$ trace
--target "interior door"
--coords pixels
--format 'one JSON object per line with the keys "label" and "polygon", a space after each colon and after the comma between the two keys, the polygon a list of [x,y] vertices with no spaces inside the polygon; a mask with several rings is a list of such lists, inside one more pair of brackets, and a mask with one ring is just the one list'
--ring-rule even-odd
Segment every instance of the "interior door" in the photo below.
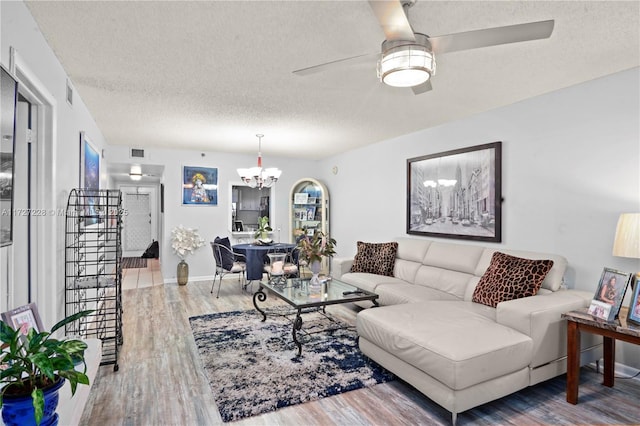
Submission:
{"label": "interior door", "polygon": [[42,218],[42,212],[35,208],[35,169],[33,161],[36,157],[35,152],[37,138],[35,132],[37,127],[30,124],[37,122],[35,115],[38,110],[25,100],[21,98],[17,105],[16,118],[15,163],[13,218],[14,233],[13,250],[13,283],[10,293],[10,305],[16,307],[32,302],[37,302],[36,294],[35,263],[35,239],[36,221]]}
{"label": "interior door", "polygon": [[126,189],[123,193],[123,208],[126,213],[123,217],[124,226],[123,229],[124,236],[123,241],[123,256],[132,257],[139,257],[152,241],[151,224],[151,208],[150,193],[140,192],[132,192]]}

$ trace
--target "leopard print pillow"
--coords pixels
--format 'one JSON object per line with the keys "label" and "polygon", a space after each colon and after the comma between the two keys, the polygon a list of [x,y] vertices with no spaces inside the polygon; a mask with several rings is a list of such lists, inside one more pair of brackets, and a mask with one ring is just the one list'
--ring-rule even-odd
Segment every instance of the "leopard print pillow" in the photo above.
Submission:
{"label": "leopard print pillow", "polygon": [[398,245],[398,242],[378,243],[368,243],[357,241],[357,253],[354,259],[354,262],[351,268],[351,272],[362,272],[388,276],[393,276],[393,273]]}
{"label": "leopard print pillow", "polygon": [[481,278],[474,291],[472,298],[473,302],[484,304],[495,308],[499,302],[522,298],[535,295],[540,288],[545,277],[553,265],[553,260],[535,260],[516,257],[500,252],[495,252],[492,257],[490,265]]}

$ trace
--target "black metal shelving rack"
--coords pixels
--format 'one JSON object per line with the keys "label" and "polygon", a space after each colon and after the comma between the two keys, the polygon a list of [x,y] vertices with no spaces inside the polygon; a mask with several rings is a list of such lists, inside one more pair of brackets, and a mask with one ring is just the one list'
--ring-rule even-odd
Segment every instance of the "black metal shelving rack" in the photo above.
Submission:
{"label": "black metal shelving rack", "polygon": [[117,190],[72,189],[69,195],[66,212],[65,239],[65,317],[87,309],[94,310],[93,314],[67,325],[65,330],[66,334],[88,338],[98,338],[102,340],[102,356],[101,365],[114,364],[114,371],[118,371],[118,348],[123,343],[122,328],[122,303],[121,296],[122,268],[121,259],[122,255],[121,238],[122,221],[121,192]]}

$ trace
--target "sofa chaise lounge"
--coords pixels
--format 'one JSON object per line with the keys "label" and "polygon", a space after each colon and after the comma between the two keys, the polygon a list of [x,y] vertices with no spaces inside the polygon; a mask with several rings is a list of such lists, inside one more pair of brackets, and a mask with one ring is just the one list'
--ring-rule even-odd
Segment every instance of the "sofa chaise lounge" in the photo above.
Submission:
{"label": "sofa chaise lounge", "polygon": [[[459,413],[562,374],[566,371],[566,321],[561,318],[561,313],[588,306],[593,294],[565,289],[562,283],[568,260],[559,255],[499,249],[473,245],[456,244],[411,238],[398,238],[392,277],[370,272],[350,272],[355,259],[333,258],[331,275],[343,281],[378,294],[380,307],[360,311],[356,318],[359,346],[363,353],[413,386],[429,398],[451,412],[454,426]],[[494,307],[473,301],[476,287],[487,270],[495,262],[494,255],[497,251],[522,259],[549,259],[553,263],[536,295],[500,302]],[[589,363],[601,357],[601,345],[593,338],[583,335],[581,364]]]}

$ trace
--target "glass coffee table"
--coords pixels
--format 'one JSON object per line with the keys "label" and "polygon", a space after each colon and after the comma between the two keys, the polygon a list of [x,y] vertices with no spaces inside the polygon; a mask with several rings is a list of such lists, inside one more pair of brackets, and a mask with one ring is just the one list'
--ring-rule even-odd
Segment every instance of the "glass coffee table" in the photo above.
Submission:
{"label": "glass coffee table", "polygon": [[324,309],[327,305],[341,304],[360,301],[371,301],[376,307],[378,295],[335,279],[329,279],[323,283],[319,291],[310,290],[309,279],[301,279],[293,278],[281,283],[276,283],[265,281],[260,282],[260,286],[253,296],[254,307],[263,315],[262,321],[266,321],[267,313],[258,306],[258,302],[264,302],[267,297],[265,289],[270,289],[270,293],[283,300],[295,309],[296,315],[293,325],[292,336],[298,350],[298,357],[302,352],[302,345],[297,334],[302,328],[302,314],[311,310]]}

